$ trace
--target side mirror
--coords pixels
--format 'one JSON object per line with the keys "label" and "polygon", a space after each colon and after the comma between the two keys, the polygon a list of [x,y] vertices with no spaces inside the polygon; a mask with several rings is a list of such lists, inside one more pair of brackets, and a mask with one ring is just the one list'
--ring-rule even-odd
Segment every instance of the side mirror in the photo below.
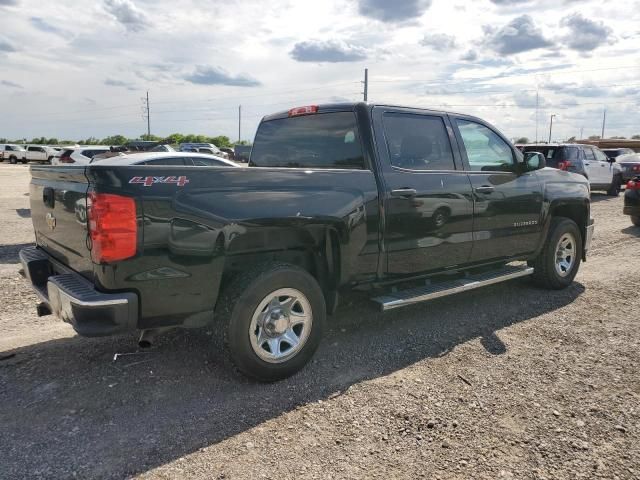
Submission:
{"label": "side mirror", "polygon": [[536,170],[541,169],[546,167],[546,161],[545,157],[542,153],[536,152],[525,152],[524,155],[524,161],[528,171]]}
{"label": "side mirror", "polygon": [[607,160],[610,163],[616,163],[616,158],[612,158],[608,157]]}

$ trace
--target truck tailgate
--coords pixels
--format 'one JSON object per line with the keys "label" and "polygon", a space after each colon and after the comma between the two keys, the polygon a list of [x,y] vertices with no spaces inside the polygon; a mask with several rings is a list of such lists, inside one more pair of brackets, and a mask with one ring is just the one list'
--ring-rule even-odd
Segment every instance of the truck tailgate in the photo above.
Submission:
{"label": "truck tailgate", "polygon": [[87,212],[87,197],[88,183],[83,166],[54,166],[31,166],[30,198],[31,212],[36,238],[36,244],[57,260],[91,280],[93,279],[93,265],[88,245]]}

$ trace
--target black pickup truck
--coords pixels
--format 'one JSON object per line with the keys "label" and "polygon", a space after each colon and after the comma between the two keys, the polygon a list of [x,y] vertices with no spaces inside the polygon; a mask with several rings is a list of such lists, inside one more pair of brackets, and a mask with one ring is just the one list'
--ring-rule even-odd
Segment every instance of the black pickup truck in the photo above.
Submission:
{"label": "black pickup truck", "polygon": [[166,328],[207,326],[224,337],[227,350],[238,369],[257,380],[270,381],[287,377],[303,367],[319,345],[326,315],[336,309],[340,292],[351,288],[370,289],[374,300],[385,310],[527,275],[543,286],[556,289],[569,286],[588,250],[593,231],[588,182],[580,175],[545,167],[543,155],[522,155],[499,131],[480,119],[464,115],[393,106],[354,103],[302,107],[264,117],[258,129],[247,168],[127,165],[113,158],[79,167],[31,166],[30,194],[36,246],[20,251],[25,274],[41,298],[39,314],[55,313],[86,337],[141,330],[141,345]]}

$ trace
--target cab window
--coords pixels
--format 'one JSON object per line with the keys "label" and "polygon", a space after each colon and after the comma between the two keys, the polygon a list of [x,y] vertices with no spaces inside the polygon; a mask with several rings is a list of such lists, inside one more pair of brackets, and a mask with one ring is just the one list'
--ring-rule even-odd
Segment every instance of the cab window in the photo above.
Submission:
{"label": "cab window", "polygon": [[391,164],[395,167],[411,170],[423,171],[444,170],[454,170],[455,166],[451,144],[442,118],[435,116],[394,113],[385,113],[383,119],[386,142]]}
{"label": "cab window", "polygon": [[456,121],[467,155],[471,171],[513,171],[514,165],[514,155],[510,145],[501,138],[497,133],[485,126],[475,122],[461,119],[457,119]]}

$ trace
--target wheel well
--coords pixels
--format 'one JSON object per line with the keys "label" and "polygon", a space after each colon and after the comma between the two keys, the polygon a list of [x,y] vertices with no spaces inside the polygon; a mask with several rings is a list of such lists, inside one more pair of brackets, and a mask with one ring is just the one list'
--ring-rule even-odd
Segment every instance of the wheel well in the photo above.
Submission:
{"label": "wheel well", "polygon": [[564,204],[556,206],[552,211],[550,216],[555,217],[564,217],[573,220],[578,226],[582,234],[583,246],[585,240],[587,221],[588,223],[588,209],[585,205],[575,204]]}
{"label": "wheel well", "polygon": [[316,242],[267,251],[227,255],[225,259],[223,280],[226,284],[234,277],[258,264],[265,263],[284,263],[297,266],[305,270],[317,280],[325,294],[336,289],[340,281],[340,244],[337,232],[331,229],[326,229],[323,237],[316,238]]}

